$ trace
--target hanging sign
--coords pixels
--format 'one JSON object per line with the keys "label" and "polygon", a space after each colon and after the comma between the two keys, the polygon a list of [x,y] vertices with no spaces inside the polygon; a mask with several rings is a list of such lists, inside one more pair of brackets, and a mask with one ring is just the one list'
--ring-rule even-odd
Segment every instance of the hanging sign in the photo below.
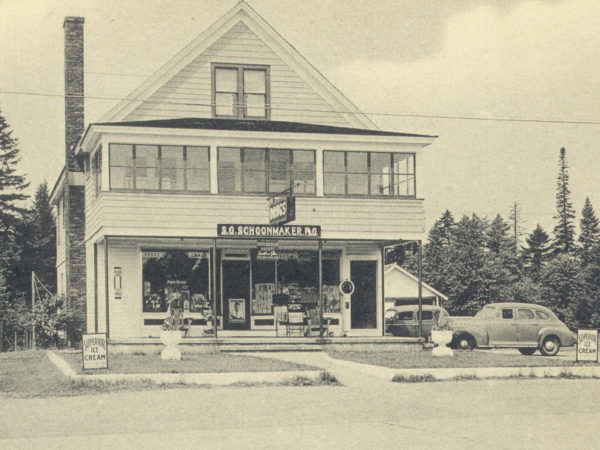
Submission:
{"label": "hanging sign", "polygon": [[114,298],[117,299],[121,299],[122,297],[122,268],[120,267],[114,266],[113,271],[114,271],[113,280],[113,284]]}
{"label": "hanging sign", "polygon": [[598,329],[577,329],[577,342],[576,361],[594,361],[598,362]]}
{"label": "hanging sign", "polygon": [[217,224],[217,235],[220,237],[261,237],[294,238],[318,238],[321,234],[321,226],[291,225],[269,225],[247,224]]}
{"label": "hanging sign", "polygon": [[82,344],[83,370],[108,368],[108,357],[106,333],[96,333],[92,334],[82,334]]}
{"label": "hanging sign", "polygon": [[345,280],[340,283],[339,288],[340,292],[343,294],[348,295],[352,295],[353,292],[355,287],[353,282],[350,280]]}
{"label": "hanging sign", "polygon": [[279,199],[273,201],[269,203],[269,219],[271,225],[281,225],[295,220],[295,201],[294,197],[290,196],[286,196]]}

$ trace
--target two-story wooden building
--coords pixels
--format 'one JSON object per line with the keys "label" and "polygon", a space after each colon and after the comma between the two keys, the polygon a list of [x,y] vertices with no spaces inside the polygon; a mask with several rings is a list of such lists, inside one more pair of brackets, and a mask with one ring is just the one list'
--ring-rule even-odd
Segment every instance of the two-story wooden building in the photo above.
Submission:
{"label": "two-story wooden building", "polygon": [[[320,318],[324,332],[331,336],[382,336],[384,326],[383,247],[405,240],[422,240],[424,233],[423,200],[418,197],[417,163],[420,152],[436,138],[432,136],[381,131],[247,4],[242,1],[173,58],[102,119],[89,125],[74,148],[84,174],[74,177],[85,185],[85,293],[87,331],[107,332],[112,342],[139,340],[158,336],[170,301],[179,300],[192,325],[187,336],[263,336],[276,335],[280,310],[300,309],[308,316]],[[285,211],[270,210],[273,195],[289,189],[294,193],[295,221],[272,225],[273,216]],[[339,287],[343,280],[352,280],[353,292],[343,293]],[[61,204],[61,186],[60,182],[52,195],[56,204]],[[293,206],[282,199],[280,207]],[[63,177],[62,185],[66,186],[70,177]]]}

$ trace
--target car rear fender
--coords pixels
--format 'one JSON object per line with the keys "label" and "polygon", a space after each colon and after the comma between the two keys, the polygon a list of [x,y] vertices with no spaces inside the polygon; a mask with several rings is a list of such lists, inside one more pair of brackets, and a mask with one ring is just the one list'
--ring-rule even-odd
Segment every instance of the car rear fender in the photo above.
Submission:
{"label": "car rear fender", "polygon": [[483,346],[488,344],[488,336],[485,327],[475,326],[471,323],[470,326],[457,326],[453,331],[453,340],[457,339],[463,335],[467,335],[471,336],[475,340],[476,346]]}

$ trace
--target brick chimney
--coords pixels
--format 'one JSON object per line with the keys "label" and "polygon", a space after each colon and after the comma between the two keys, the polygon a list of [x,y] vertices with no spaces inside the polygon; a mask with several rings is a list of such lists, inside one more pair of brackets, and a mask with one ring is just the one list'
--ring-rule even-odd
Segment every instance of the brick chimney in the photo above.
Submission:
{"label": "brick chimney", "polygon": [[75,158],[74,151],[74,146],[84,131],[84,49],[84,36],[83,27],[85,18],[81,17],[65,17],[63,26],[64,30],[65,69],[65,129],[66,163],[69,171],[81,171],[81,168]]}
{"label": "brick chimney", "polygon": [[68,334],[69,341],[76,345],[87,329],[86,318],[86,268],[84,239],[85,235],[85,194],[83,169],[75,157],[75,146],[84,131],[84,46],[83,33],[84,17],[66,17],[63,24],[65,57],[64,65],[65,75],[65,152],[66,184],[63,195],[64,239],[64,248],[65,292],[67,305],[75,314],[75,324]]}

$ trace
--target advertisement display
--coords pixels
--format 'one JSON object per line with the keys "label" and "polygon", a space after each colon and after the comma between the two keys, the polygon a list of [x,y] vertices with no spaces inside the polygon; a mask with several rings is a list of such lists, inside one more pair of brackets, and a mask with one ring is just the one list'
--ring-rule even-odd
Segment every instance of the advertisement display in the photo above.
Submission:
{"label": "advertisement display", "polygon": [[576,361],[594,361],[598,362],[598,329],[577,329]]}
{"label": "advertisement display", "polygon": [[106,333],[96,333],[92,334],[82,334],[82,346],[83,368],[84,370],[93,369],[104,369],[108,368],[108,357]]}

